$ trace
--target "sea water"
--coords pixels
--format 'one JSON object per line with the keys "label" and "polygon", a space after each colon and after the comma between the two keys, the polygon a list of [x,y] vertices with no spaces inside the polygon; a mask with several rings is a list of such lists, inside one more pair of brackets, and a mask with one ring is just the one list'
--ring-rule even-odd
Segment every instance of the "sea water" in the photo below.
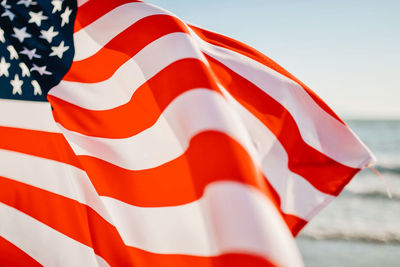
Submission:
{"label": "sea water", "polygon": [[297,240],[298,244],[306,265],[311,267],[336,266],[371,266],[400,267],[400,120],[353,120],[347,122],[352,129],[377,157],[376,167],[387,182],[393,198],[389,199],[385,185],[380,178],[369,169],[364,170],[354,177],[337,198],[317,215],[301,232]]}

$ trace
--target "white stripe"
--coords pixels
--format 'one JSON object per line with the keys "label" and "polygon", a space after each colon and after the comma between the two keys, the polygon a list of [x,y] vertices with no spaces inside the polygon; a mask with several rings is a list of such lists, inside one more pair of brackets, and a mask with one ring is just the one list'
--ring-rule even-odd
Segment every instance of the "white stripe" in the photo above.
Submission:
{"label": "white stripe", "polygon": [[51,160],[16,152],[0,149],[0,176],[10,178],[19,182],[43,189],[65,197],[73,199],[89,206],[107,220],[111,222],[111,218],[105,209],[103,204],[99,200],[98,195],[87,175],[83,170],[67,164]]}
{"label": "white stripe", "polygon": [[318,190],[304,178],[292,172],[288,168],[288,155],[279,141],[271,131],[250,112],[239,103],[220,85],[220,88],[229,102],[230,102],[241,118],[256,147],[261,162],[258,165],[262,167],[263,173],[280,197],[281,203],[281,210],[287,214],[291,214],[306,220],[310,220],[315,214],[315,210],[319,210],[335,198]]}
{"label": "white stripe", "polygon": [[319,107],[300,85],[286,77],[254,60],[233,51],[207,43],[201,39],[192,32],[201,48],[203,52],[219,61],[235,72],[251,82],[277,101],[292,115],[298,126],[303,140],[309,145],[331,158],[345,165],[355,168],[365,167],[369,163],[373,162],[374,158],[370,151],[365,146],[354,134],[349,128],[331,116]]}
{"label": "white stripe", "polygon": [[185,205],[159,208],[138,208],[110,199],[106,202],[113,217],[126,217],[118,223],[118,229],[124,234],[123,238],[127,244],[158,253],[199,255],[200,256],[216,256],[225,253],[248,253],[262,256],[271,260],[281,266],[298,266],[302,264],[291,235],[276,209],[266,197],[256,189],[234,182],[217,182],[207,186],[203,196],[197,201]]}
{"label": "white stripe", "polygon": [[94,253],[93,249],[82,244],[58,232],[50,227],[19,211],[0,202],[0,215],[1,219],[0,228],[0,235],[22,250],[42,265],[47,266],[109,266],[105,261]]}
{"label": "white stripe", "polygon": [[151,43],[144,48],[137,54],[118,69],[110,79],[97,83],[85,83],[62,81],[56,86],[50,90],[49,94],[84,108],[94,110],[102,110],[111,109],[129,102],[132,96],[137,89],[148,80],[170,64],[181,59],[190,58],[194,58],[206,61],[204,57],[196,47],[193,38],[184,33],[173,33],[164,36]]}
{"label": "white stripe", "polygon": [[116,36],[124,30],[138,21],[150,15],[165,14],[168,12],[145,3],[129,3],[118,7],[104,15],[94,22],[74,34],[74,44],[75,50],[74,61],[82,60],[91,56],[98,52],[99,50]]}
{"label": "white stripe", "polygon": [[50,103],[46,102],[24,101],[12,100],[0,99],[0,126],[19,128],[51,132],[55,132],[59,133],[60,131],[55,122],[52,115]]}
{"label": "white stripe", "polygon": [[59,126],[70,144],[76,155],[86,155],[96,157],[123,168],[131,170],[141,170],[156,167],[168,162],[182,155],[188,147],[190,141],[192,137],[201,132],[209,130],[217,131],[225,133],[234,138],[245,147],[246,147],[249,153],[254,155],[254,149],[238,117],[220,94],[206,89],[194,89],[180,95],[170,103],[153,126],[132,137],[120,139],[114,139],[98,137],[92,137],[68,130],[59,124]]}
{"label": "white stripe", "polygon": [[83,5],[84,4],[90,0],[77,0],[77,6],[79,7]]}

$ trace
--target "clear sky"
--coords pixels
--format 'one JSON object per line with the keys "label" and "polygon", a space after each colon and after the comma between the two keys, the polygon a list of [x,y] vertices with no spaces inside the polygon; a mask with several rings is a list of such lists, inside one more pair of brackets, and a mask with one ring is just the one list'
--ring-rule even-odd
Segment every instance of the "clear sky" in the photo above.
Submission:
{"label": "clear sky", "polygon": [[188,22],[229,36],[249,44],[273,59],[309,86],[320,96],[340,115],[345,118],[400,118],[400,0],[337,0],[333,1],[321,0],[248,0],[244,1],[230,0],[149,0],[147,1],[169,10]]}

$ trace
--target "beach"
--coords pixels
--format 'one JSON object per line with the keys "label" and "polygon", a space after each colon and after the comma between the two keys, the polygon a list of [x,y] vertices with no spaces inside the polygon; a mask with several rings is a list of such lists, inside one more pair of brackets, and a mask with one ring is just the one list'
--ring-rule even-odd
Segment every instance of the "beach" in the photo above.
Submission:
{"label": "beach", "polygon": [[375,168],[379,170],[388,184],[393,198],[389,199],[384,183],[372,170],[364,169],[349,183],[338,197],[315,217],[301,232],[297,238],[297,242],[304,259],[306,266],[383,266],[388,267],[400,266],[400,120],[351,120],[347,122],[350,126],[372,151],[377,157]]}

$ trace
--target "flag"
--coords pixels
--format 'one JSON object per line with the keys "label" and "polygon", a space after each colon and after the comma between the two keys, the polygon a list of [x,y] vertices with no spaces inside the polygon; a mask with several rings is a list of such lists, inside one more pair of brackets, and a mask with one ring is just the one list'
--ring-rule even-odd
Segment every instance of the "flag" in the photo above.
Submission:
{"label": "flag", "polygon": [[147,3],[127,0],[63,0],[42,1],[24,0],[12,1],[2,0],[0,11],[0,265],[91,266],[301,266],[302,262],[293,238],[312,217],[338,195],[343,188],[360,169],[373,163],[374,157],[351,130],[315,93],[276,63],[256,50],[240,42],[216,33],[187,24],[169,12]]}

